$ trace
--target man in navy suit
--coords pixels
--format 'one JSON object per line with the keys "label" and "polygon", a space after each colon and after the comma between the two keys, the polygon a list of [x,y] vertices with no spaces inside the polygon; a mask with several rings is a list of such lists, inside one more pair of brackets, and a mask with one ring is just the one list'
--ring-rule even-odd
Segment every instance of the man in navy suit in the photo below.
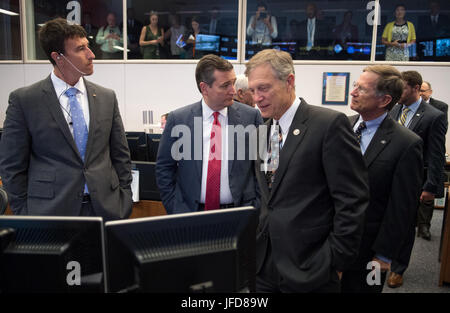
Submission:
{"label": "man in navy suit", "polygon": [[[396,106],[390,112],[391,117],[421,137],[423,141],[424,178],[418,211],[417,222],[418,231],[417,235],[427,240],[431,240],[431,235],[429,231],[434,205],[434,198],[443,194],[444,185],[445,147],[445,136],[447,129],[446,117],[444,113],[423,101],[420,95],[420,89],[423,82],[420,74],[416,71],[406,71],[402,73],[402,77],[406,84],[401,98]],[[388,286],[393,288],[401,286],[403,282],[403,274],[408,266],[414,242],[414,224],[411,228],[411,233],[404,245],[399,257],[392,263],[391,269],[391,273],[388,279]]]}
{"label": "man in navy suit", "polygon": [[[349,117],[355,132],[359,139],[360,145],[369,174],[370,203],[365,215],[365,222],[363,235],[358,257],[349,269],[343,273],[342,284],[342,292],[348,292],[381,293],[392,260],[396,258],[406,237],[415,223],[418,201],[421,190],[423,176],[422,141],[418,135],[402,126],[388,116],[388,112],[401,97],[404,84],[400,72],[390,65],[375,65],[366,68],[355,84],[352,93],[351,108],[360,114]],[[369,262],[380,270],[375,272],[375,277],[371,276],[372,267]]]}
{"label": "man in navy suit", "polygon": [[168,214],[242,206],[250,206],[259,207],[259,200],[249,147],[251,142],[250,135],[262,121],[260,113],[252,107],[233,101],[235,93],[234,83],[236,79],[232,64],[216,55],[206,55],[198,62],[195,74],[198,88],[204,98],[200,101],[174,111],[169,114],[159,147],[156,165],[156,177],[163,204]]}

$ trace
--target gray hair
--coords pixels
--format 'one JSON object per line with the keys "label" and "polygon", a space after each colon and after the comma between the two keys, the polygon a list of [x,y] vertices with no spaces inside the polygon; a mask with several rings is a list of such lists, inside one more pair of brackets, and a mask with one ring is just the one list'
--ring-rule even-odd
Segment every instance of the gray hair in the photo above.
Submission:
{"label": "gray hair", "polygon": [[295,72],[292,58],[290,54],[286,52],[273,49],[266,49],[259,52],[249,60],[246,64],[246,68],[245,75],[248,76],[251,71],[258,66],[267,64],[270,65],[275,75],[278,79],[283,81],[287,79],[290,74],[295,74]]}
{"label": "gray hair", "polygon": [[234,85],[236,92],[239,90],[241,90],[246,91],[248,88],[248,79],[244,74],[240,74],[236,76],[236,81]]}

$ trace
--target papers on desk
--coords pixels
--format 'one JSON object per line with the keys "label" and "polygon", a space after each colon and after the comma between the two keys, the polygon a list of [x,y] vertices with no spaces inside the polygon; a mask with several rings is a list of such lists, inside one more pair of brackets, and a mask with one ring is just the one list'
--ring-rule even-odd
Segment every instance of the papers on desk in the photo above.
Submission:
{"label": "papers on desk", "polygon": [[132,183],[131,181],[132,198],[133,202],[139,202],[139,171],[137,170],[132,170]]}

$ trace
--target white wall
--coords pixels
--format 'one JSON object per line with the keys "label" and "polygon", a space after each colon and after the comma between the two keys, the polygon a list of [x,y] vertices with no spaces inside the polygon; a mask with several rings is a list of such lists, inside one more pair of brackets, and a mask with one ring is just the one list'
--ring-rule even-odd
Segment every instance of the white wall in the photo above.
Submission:
{"label": "white wall", "polygon": [[[101,64],[95,64],[95,73],[87,79],[115,90],[126,130],[143,130],[142,110],[154,110],[154,123],[159,122],[160,115],[185,105],[200,100],[200,95],[196,86],[194,74],[196,64]],[[296,65],[296,85],[297,95],[302,97],[311,104],[321,105],[322,93],[322,72],[350,72],[350,84],[359,77],[365,65],[350,65]],[[31,84],[47,76],[51,70],[51,64],[0,64],[0,125],[3,125],[9,94],[14,89]],[[450,67],[440,66],[398,66],[399,71],[410,70],[416,70],[420,72],[425,80],[430,81],[434,91],[433,96],[438,99],[450,104]],[[347,106],[326,106],[350,115],[355,113]],[[235,64],[236,75],[244,72],[245,66],[241,64]],[[446,146],[450,152],[450,139],[447,135]]]}

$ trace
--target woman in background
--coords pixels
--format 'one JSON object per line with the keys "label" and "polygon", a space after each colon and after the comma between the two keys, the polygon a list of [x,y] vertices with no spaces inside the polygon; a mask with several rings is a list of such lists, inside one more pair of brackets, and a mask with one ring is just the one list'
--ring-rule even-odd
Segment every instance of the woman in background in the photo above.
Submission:
{"label": "woman in background", "polygon": [[416,43],[416,32],[413,23],[408,21],[405,19],[406,13],[406,9],[405,5],[401,4],[395,7],[395,21],[388,23],[385,28],[382,35],[382,42],[386,47],[386,52],[385,61],[409,61],[409,46]]}
{"label": "woman in background", "polygon": [[160,59],[160,46],[164,46],[164,32],[163,28],[158,28],[158,22],[159,18],[156,12],[152,11],[150,14],[150,24],[143,27],[141,32],[139,44],[141,47],[141,51],[144,59]]}

